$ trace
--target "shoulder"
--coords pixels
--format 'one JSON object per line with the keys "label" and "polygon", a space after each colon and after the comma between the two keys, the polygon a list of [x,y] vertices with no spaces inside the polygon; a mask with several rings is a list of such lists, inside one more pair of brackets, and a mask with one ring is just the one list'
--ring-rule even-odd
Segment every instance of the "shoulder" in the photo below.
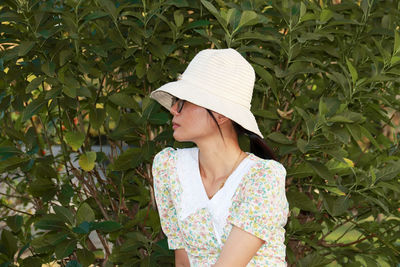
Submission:
{"label": "shoulder", "polygon": [[280,174],[284,176],[286,176],[286,170],[284,166],[279,162],[274,160],[268,159],[263,159],[253,155],[253,159],[255,162],[252,169],[253,174],[255,172],[260,174],[267,173],[265,174],[271,173]]}
{"label": "shoulder", "polygon": [[174,148],[170,147],[166,147],[155,155],[152,166],[154,172],[155,171],[160,171],[168,169],[175,160],[176,156],[176,151]]}
{"label": "shoulder", "polygon": [[171,147],[167,147],[157,153],[154,158],[154,162],[157,162],[167,160],[172,157],[174,157],[177,151],[177,150]]}
{"label": "shoulder", "polygon": [[155,155],[153,162],[153,168],[156,167],[165,168],[173,166],[171,165],[176,165],[176,163],[178,159],[178,155],[181,155],[182,158],[192,159],[195,158],[198,147],[176,149],[171,147],[166,147]]}
{"label": "shoulder", "polygon": [[257,157],[255,157],[256,162],[251,169],[249,174],[249,181],[251,184],[255,184],[259,186],[263,186],[263,184],[267,184],[270,186],[284,186],[285,182],[286,174],[286,170],[284,166],[280,163],[274,160],[270,160],[264,159]]}

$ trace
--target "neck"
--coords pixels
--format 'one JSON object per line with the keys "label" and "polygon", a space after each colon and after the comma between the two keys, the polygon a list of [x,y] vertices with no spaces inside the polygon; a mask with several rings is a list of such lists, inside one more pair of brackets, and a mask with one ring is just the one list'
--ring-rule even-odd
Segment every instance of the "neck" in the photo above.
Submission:
{"label": "neck", "polygon": [[213,138],[210,140],[203,140],[200,142],[196,142],[197,146],[199,149],[199,165],[201,166],[202,178],[212,183],[217,180],[221,179],[225,179],[227,175],[230,175],[232,168],[237,167],[232,165],[237,165],[247,154],[242,152],[238,144],[237,139],[233,138],[225,138],[225,144],[221,137],[217,138]]}

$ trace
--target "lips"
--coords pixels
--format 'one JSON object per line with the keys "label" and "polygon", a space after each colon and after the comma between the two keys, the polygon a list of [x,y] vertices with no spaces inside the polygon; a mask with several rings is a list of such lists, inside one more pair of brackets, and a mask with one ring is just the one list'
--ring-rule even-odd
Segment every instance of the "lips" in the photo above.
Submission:
{"label": "lips", "polygon": [[174,129],[180,126],[180,125],[176,123],[172,123],[172,128]]}

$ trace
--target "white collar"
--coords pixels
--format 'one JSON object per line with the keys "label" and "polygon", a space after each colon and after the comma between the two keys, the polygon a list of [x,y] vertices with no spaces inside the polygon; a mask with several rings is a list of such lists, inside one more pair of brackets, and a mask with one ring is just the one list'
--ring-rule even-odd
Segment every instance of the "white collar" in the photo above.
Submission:
{"label": "white collar", "polygon": [[178,178],[182,187],[182,194],[179,205],[178,214],[180,220],[183,220],[200,209],[205,208],[210,212],[214,226],[214,229],[218,240],[221,244],[221,238],[223,234],[223,229],[226,224],[226,220],[229,214],[229,209],[232,203],[231,200],[244,175],[249,172],[250,167],[256,162],[250,159],[250,155],[243,160],[227,179],[224,186],[210,199],[208,197],[201,178],[198,163],[198,150],[197,146],[192,148],[178,149],[177,170],[178,174]]}

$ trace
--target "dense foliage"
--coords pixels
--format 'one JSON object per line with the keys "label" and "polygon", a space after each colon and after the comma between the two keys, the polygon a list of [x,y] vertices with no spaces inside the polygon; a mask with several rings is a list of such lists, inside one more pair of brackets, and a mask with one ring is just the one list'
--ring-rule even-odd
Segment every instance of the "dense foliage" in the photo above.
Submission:
{"label": "dense foliage", "polygon": [[399,142],[400,78],[400,7],[396,0],[327,1],[197,0],[140,1],[136,0],[5,0],[0,3],[0,194],[1,216],[0,266],[36,266],[55,261],[64,266],[87,266],[93,263],[105,266],[169,266],[174,262],[161,231],[153,196],[151,166],[154,155],[166,146],[182,147],[192,145],[175,143],[172,137],[170,114],[149,98],[149,93],[163,84],[176,79],[197,52],[205,48],[235,48],[252,63],[257,75],[252,107],[264,135],[287,169],[287,195],[290,205],[290,216],[287,226],[287,260],[293,266],[393,266],[400,261],[399,186],[400,160]]}

